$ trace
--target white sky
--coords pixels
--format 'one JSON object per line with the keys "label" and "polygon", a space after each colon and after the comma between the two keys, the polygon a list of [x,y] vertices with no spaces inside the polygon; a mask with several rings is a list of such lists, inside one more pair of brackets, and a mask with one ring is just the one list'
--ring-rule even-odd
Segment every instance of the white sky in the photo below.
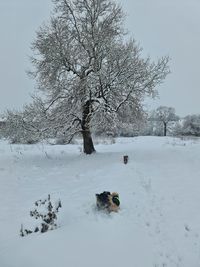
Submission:
{"label": "white sky", "polygon": [[[175,107],[177,114],[182,116],[194,113],[200,113],[200,107],[199,103],[200,93],[200,71],[199,67],[200,61],[200,0],[121,0],[124,10],[127,14],[126,27],[129,31],[130,35],[136,39],[144,49],[144,54],[149,55],[153,60],[164,55],[169,55],[171,59],[170,66],[172,73],[168,76],[163,85],[158,88],[160,98],[153,102],[152,107],[163,105]],[[30,94],[34,92],[34,82],[27,77],[26,70],[31,67],[28,57],[31,55],[30,45],[35,37],[35,32],[41,24],[41,23],[49,18],[52,7],[51,0],[0,0],[0,113],[7,109],[20,108],[26,103],[30,101]]]}

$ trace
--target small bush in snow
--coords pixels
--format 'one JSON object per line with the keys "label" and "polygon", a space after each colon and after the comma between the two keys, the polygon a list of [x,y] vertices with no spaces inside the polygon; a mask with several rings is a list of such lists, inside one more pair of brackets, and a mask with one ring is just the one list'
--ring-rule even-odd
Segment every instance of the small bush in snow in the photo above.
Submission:
{"label": "small bush in snow", "polygon": [[48,195],[48,198],[43,200],[38,200],[33,204],[35,204],[35,208],[34,209],[30,211],[30,216],[40,221],[39,225],[34,228],[33,230],[27,229],[23,229],[23,225],[21,225],[20,234],[22,237],[26,235],[30,234],[34,232],[39,232],[43,233],[49,231],[47,230],[52,230],[56,228],[57,228],[56,219],[57,221],[57,214],[60,208],[62,207],[60,199],[53,205],[50,198],[50,195]]}

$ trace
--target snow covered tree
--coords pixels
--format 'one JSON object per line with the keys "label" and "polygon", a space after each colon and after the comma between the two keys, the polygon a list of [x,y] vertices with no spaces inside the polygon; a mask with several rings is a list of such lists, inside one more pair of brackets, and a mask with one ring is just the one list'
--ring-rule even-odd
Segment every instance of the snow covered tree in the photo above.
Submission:
{"label": "snow covered tree", "polygon": [[167,134],[167,129],[169,122],[176,121],[180,118],[175,114],[175,109],[171,107],[161,106],[160,106],[152,113],[149,120],[151,121],[155,121],[162,124],[163,126],[163,136],[166,136]]}
{"label": "snow covered tree", "polygon": [[192,136],[200,136],[200,115],[189,115],[184,118],[182,125],[179,130],[179,134],[183,135]]}
{"label": "snow covered tree", "polygon": [[53,0],[55,7],[49,22],[38,30],[36,38],[32,45],[32,49],[34,53],[32,59],[33,69],[31,73],[38,83],[38,87],[46,96],[44,103],[45,118],[48,118],[49,126],[52,130],[61,132],[70,139],[78,132],[82,134],[85,154],[90,154],[95,151],[91,134],[93,128],[97,128],[103,124],[114,124],[118,122],[118,113],[124,109],[131,108],[133,114],[139,114],[142,110],[142,102],[145,96],[154,96],[155,92],[155,87],[163,81],[169,72],[168,63],[168,57],[164,57],[153,63],[149,58],[142,58],[141,53],[141,49],[133,39],[126,41],[124,37],[125,32],[122,26],[124,17],[121,7],[111,0]]}
{"label": "snow covered tree", "polygon": [[30,123],[30,116],[28,116],[28,121],[27,119],[22,111],[18,111],[14,110],[15,111],[7,111],[5,114],[6,120],[6,124],[3,130],[2,131],[2,136],[8,139],[12,144],[17,143],[30,144],[35,143],[39,140],[39,136],[37,135],[35,131],[32,131],[32,127]]}
{"label": "snow covered tree", "polygon": [[12,110],[14,111],[8,110],[4,115],[6,121],[5,126],[2,131],[3,137],[9,139],[11,143],[15,143],[32,144],[38,142],[38,141],[47,137],[54,137],[53,133],[49,128],[49,123],[46,117],[46,114],[44,109],[44,105],[43,101],[39,98],[35,98],[31,104],[25,105],[22,111]]}

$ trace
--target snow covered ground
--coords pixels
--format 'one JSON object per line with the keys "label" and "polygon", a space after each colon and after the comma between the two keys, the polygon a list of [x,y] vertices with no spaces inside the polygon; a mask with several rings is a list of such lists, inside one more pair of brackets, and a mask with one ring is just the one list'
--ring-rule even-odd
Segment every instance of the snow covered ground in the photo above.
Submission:
{"label": "snow covered ground", "polygon": [[[96,145],[97,154],[87,156],[81,153],[81,145],[54,146],[41,144],[37,145],[10,145],[4,141],[0,141],[0,267],[105,267],[109,266],[120,267],[200,267],[200,140],[182,140],[173,138],[143,137],[136,138],[123,138],[117,139],[115,144],[108,145],[102,144]],[[59,228],[43,234],[35,233],[22,238],[19,234],[21,224],[34,226],[37,222],[28,215],[35,201],[42,198],[46,198],[49,193],[54,200],[60,198],[62,202],[62,207],[58,214]],[[101,212],[97,212],[95,208],[95,193],[99,193],[105,190],[120,192],[121,212],[108,215]],[[129,163],[124,166],[122,158],[125,154],[129,155]]]}

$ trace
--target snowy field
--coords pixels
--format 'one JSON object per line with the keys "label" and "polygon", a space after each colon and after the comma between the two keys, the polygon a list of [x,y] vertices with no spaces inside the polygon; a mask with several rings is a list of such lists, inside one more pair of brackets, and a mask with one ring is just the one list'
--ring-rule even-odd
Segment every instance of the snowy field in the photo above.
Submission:
{"label": "snowy field", "polygon": [[[40,144],[36,145],[11,145],[3,141],[0,141],[0,267],[135,267],[200,267],[200,139],[184,140],[172,138],[145,137],[117,139],[115,144],[106,145],[102,144],[96,145],[97,154],[89,156],[82,154],[80,145],[57,146]],[[28,215],[35,201],[42,198],[46,198],[49,193],[54,200],[61,198],[62,206],[58,214],[58,228],[43,234],[39,233],[34,233],[24,237],[19,236],[21,224],[34,226],[37,222]],[[120,192],[121,212],[108,215],[95,210],[95,193],[99,193],[105,190]],[[122,158],[125,154],[129,155],[129,163],[124,166]]]}

